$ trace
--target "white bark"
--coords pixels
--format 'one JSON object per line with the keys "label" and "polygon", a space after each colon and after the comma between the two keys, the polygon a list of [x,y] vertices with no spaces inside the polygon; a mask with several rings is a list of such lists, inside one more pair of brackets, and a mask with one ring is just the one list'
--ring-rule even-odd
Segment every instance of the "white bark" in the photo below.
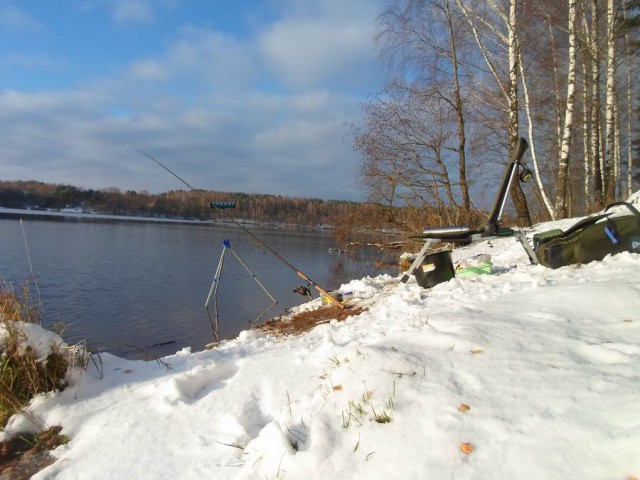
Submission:
{"label": "white bark", "polygon": [[573,114],[575,99],[576,63],[576,0],[569,0],[569,14],[568,18],[569,46],[566,109],[559,163],[558,174],[558,185],[556,197],[555,210],[556,218],[564,218],[566,215],[566,196],[568,180],[568,170],[570,155],[573,121]]}
{"label": "white bark", "polygon": [[597,0],[592,0],[591,5],[592,25],[591,29],[590,48],[592,59],[592,74],[591,126],[591,170],[594,182],[594,189],[595,195],[593,198],[598,205],[604,200],[604,165],[601,140],[602,130],[600,118],[600,107],[601,103],[600,94],[600,55],[598,21],[599,17]]}
{"label": "white bark", "polygon": [[615,82],[615,63],[614,0],[607,0],[607,70],[606,103],[605,107],[606,115],[605,163],[605,173],[607,178],[606,185],[606,198],[608,203],[614,200],[615,196],[615,187],[616,179],[614,176],[615,154],[614,150],[615,146],[615,114],[614,110],[615,98],[614,90]]}
{"label": "white bark", "polygon": [[588,70],[588,66],[586,60],[583,60],[582,64],[584,77],[582,94],[583,98],[583,150],[584,154],[583,165],[583,189],[585,213],[588,213],[590,209],[590,197],[591,193],[590,189],[591,179],[591,174],[590,167],[592,160],[590,147],[591,143],[591,134],[589,108],[590,103],[589,95]]}
{"label": "white bark", "polygon": [[518,137],[518,98],[517,94],[518,76],[518,53],[516,31],[516,0],[511,0],[510,3],[508,27],[508,45],[509,67],[509,86],[510,86],[508,98],[509,108],[509,127],[510,145],[515,145]]}
{"label": "white bark", "polygon": [[520,62],[519,62],[525,105],[525,109],[527,117],[529,142],[533,168],[537,186],[547,212],[553,221],[555,219],[553,208],[550,200],[545,191],[540,172],[535,146],[533,116],[531,110],[531,105],[527,82],[522,62],[521,54],[519,53]]}
{"label": "white bark", "polygon": [[495,80],[496,84],[500,89],[502,94],[505,98],[509,98],[507,93],[496,69],[489,57],[488,53],[480,37],[480,33],[475,23],[471,17],[469,10],[462,0],[456,0],[456,3],[465,16],[470,27],[477,45],[483,57],[483,58]]}
{"label": "white bark", "polygon": [[614,121],[615,125],[614,138],[614,176],[615,180],[614,188],[616,192],[622,192],[621,185],[621,158],[622,154],[621,143],[621,124],[619,111],[617,102],[617,100],[615,104]]}

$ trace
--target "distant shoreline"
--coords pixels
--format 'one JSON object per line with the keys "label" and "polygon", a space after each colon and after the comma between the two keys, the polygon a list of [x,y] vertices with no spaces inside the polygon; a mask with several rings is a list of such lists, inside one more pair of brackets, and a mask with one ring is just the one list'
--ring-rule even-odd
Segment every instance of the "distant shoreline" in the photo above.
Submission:
{"label": "distant shoreline", "polygon": [[[215,220],[195,220],[159,217],[148,217],[80,212],[72,211],[15,209],[11,208],[0,207],[0,219],[18,219],[24,217],[40,220],[59,221],[83,221],[101,223],[125,223],[184,224],[202,226],[209,226],[234,225],[231,221],[225,219]],[[323,226],[311,226],[288,224],[264,223],[239,219],[237,222],[247,226],[254,226],[262,228],[276,228],[302,230],[314,230],[320,232],[325,232],[333,230],[333,227]]]}

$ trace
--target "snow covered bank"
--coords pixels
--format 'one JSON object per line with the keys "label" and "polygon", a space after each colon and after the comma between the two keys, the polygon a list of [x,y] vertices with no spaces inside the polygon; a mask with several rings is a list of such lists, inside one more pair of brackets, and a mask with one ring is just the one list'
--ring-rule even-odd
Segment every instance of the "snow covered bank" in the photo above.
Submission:
{"label": "snow covered bank", "polygon": [[[625,479],[640,475],[640,255],[622,254],[586,265],[555,270],[529,265],[525,253],[515,239],[504,239],[454,251],[454,262],[483,253],[492,254],[494,275],[455,279],[425,291],[412,280],[406,286],[390,276],[354,280],[342,288],[354,291],[354,303],[369,309],[356,317],[319,326],[305,335],[282,338],[249,331],[213,350],[194,353],[184,350],[156,362],[129,361],[105,354],[61,394],[40,396],[30,409],[49,425],[62,425],[71,442],[53,451],[59,461],[36,475],[35,479],[175,479],[224,478],[361,479],[465,478],[484,479]],[[24,422],[17,417],[7,430],[19,428]],[[303,308],[318,307],[319,299]]]}

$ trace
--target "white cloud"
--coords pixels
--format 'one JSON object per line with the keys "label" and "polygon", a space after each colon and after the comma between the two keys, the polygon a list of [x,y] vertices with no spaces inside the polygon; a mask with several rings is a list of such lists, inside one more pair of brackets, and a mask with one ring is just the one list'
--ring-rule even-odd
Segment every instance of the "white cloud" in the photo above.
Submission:
{"label": "white cloud", "polygon": [[41,69],[56,69],[64,66],[66,62],[60,60],[43,54],[31,54],[27,55],[14,53],[10,53],[0,58],[0,67],[7,68]]}
{"label": "white cloud", "polygon": [[218,92],[233,91],[249,87],[255,80],[257,75],[256,56],[251,45],[219,32],[198,28],[186,27],[181,30],[180,36],[171,43],[163,54],[153,59],[140,60],[131,66],[130,72],[133,77],[147,81],[165,81],[184,82],[190,85],[196,85],[200,90],[209,91],[214,90]]}
{"label": "white cloud", "polygon": [[[5,178],[32,178],[94,188],[113,186],[126,190],[145,190],[156,192],[183,187],[176,180],[124,146],[131,144],[159,158],[195,186],[222,190],[357,200],[361,195],[354,186],[358,157],[350,146],[346,124],[356,120],[360,107],[344,90],[344,86],[357,86],[368,92],[375,88],[373,25],[376,10],[366,2],[291,2],[276,22],[261,28],[254,36],[238,37],[201,27],[183,26],[175,36],[164,41],[164,50],[132,62],[121,75],[84,83],[81,88],[44,95],[0,92],[0,152]],[[341,172],[328,182],[326,172]],[[264,71],[266,58],[270,69]],[[285,88],[294,84],[294,92]]]}
{"label": "white cloud", "polygon": [[378,12],[377,2],[339,2],[329,0],[322,2],[292,2],[282,19],[265,29],[260,39],[264,60],[271,72],[285,84],[298,88],[307,88],[317,86],[329,81],[339,82],[347,86],[360,86],[369,82],[362,80],[363,75],[372,74],[375,69],[374,30],[375,26],[374,19]]}
{"label": "white cloud", "polygon": [[147,59],[134,62],[134,63],[131,67],[131,72],[133,76],[142,80],[157,81],[165,80],[168,76],[164,65],[159,61],[151,59]]}
{"label": "white cloud", "polygon": [[40,31],[44,30],[44,26],[30,15],[24,10],[14,6],[9,5],[0,6],[0,26],[16,29],[34,31]]}
{"label": "white cloud", "polygon": [[145,0],[118,0],[113,3],[113,17],[117,24],[144,23],[142,24],[151,23],[155,20],[155,15],[152,7],[149,1]]}

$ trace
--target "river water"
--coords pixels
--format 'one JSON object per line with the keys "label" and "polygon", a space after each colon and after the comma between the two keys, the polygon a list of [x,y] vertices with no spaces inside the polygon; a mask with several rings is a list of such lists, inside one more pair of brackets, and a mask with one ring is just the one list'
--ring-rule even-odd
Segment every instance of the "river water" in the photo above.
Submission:
{"label": "river water", "polygon": [[[63,337],[70,344],[83,341],[93,350],[106,351],[127,358],[153,358],[172,353],[186,346],[198,351],[213,340],[212,326],[204,307],[220,258],[224,255],[217,298],[220,338],[230,338],[255,324],[282,313],[284,309],[307,301],[293,289],[307,284],[294,271],[236,226],[203,224],[72,221],[68,218],[48,219],[25,216],[22,224],[16,219],[0,219],[0,279],[18,290],[30,279],[32,267],[39,288],[44,311],[44,327],[60,321],[66,325]],[[394,267],[377,268],[382,255],[374,249],[346,255],[329,251],[338,246],[331,234],[274,228],[246,227],[262,241],[324,289],[336,289],[351,279],[396,272]],[[278,301],[277,305],[262,317],[257,317],[273,303],[265,290]],[[229,240],[230,248],[223,248],[223,240]],[[35,297],[35,283],[30,281],[31,291]]]}

